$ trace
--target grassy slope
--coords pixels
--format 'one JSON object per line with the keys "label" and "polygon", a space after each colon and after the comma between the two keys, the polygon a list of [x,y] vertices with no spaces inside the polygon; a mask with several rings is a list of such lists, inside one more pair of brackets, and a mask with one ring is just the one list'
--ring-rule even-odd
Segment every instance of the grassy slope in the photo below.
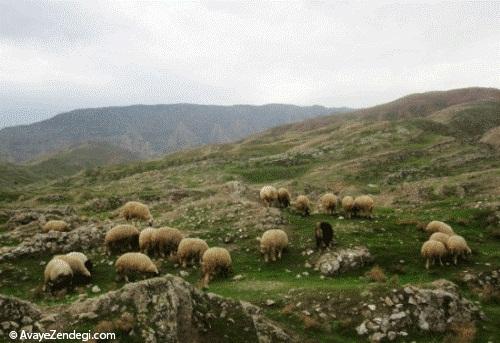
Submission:
{"label": "grassy slope", "polygon": [[[293,125],[250,138],[237,144],[214,146],[172,154],[162,160],[94,169],[78,175],[49,183],[40,183],[26,188],[24,201],[4,202],[3,207],[46,206],[35,199],[43,195],[56,193],[64,195],[67,204],[76,206],[82,214],[101,219],[107,218],[111,211],[97,212],[82,206],[88,199],[118,197],[139,199],[149,203],[159,223],[173,225],[208,240],[211,245],[223,245],[221,238],[235,230],[237,218],[221,216],[212,221],[209,216],[225,206],[216,200],[194,204],[219,192],[221,185],[230,180],[241,180],[254,190],[266,183],[288,186],[295,194],[306,192],[314,199],[327,189],[353,194],[372,193],[377,199],[376,219],[371,221],[340,219],[319,214],[304,219],[288,210],[284,212],[292,245],[281,262],[265,265],[259,257],[255,240],[259,232],[250,230],[249,236],[228,245],[232,252],[236,274],[244,274],[245,281],[216,280],[211,284],[210,291],[226,296],[250,301],[262,305],[268,315],[300,333],[306,341],[353,342],[358,340],[351,325],[340,319],[330,321],[328,325],[316,330],[306,330],[298,315],[285,315],[280,310],[288,303],[311,299],[321,302],[328,296],[339,297],[338,307],[347,306],[344,299],[351,298],[358,301],[362,290],[389,289],[398,284],[427,282],[441,278],[456,280],[459,272],[465,269],[482,270],[497,266],[500,259],[499,241],[491,237],[486,227],[485,211],[475,207],[476,201],[496,202],[500,200],[500,165],[497,153],[477,143],[478,133],[460,135],[466,140],[457,139],[456,130],[468,131],[455,124],[450,131],[442,130],[435,121],[421,119],[386,122],[335,119],[320,125]],[[307,259],[301,252],[313,246],[311,229],[317,220],[328,220],[333,224],[341,246],[365,244],[376,257],[376,263],[381,266],[392,281],[386,285],[375,286],[363,277],[367,268],[330,279],[321,279],[318,273],[303,266]],[[426,271],[419,256],[419,246],[427,237],[415,229],[415,222],[439,219],[448,222],[468,240],[474,253],[471,259],[457,267],[447,266]],[[17,262],[26,268],[10,271],[0,284],[0,292],[27,298],[43,304],[73,301],[77,295],[70,295],[63,299],[48,299],[34,291],[40,285],[43,266],[38,261],[51,258],[43,256]],[[482,302],[483,308],[491,320],[480,325],[478,336],[479,342],[500,341],[500,316],[498,304]],[[115,282],[113,269],[99,252],[94,252],[97,265],[94,280],[103,290],[119,288],[122,284]],[[170,190],[178,188],[188,191],[188,197],[178,202],[169,200]],[[423,336],[412,332],[411,339],[420,342],[440,342],[443,335]],[[172,263],[160,260],[162,272],[177,273]],[[196,283],[200,272],[193,270],[187,280]],[[278,305],[274,307],[263,306],[266,299],[275,299]],[[172,217],[177,208],[187,208],[186,214]],[[494,110],[474,113],[474,117],[494,114]],[[463,289],[471,299],[483,302],[478,296]],[[459,122],[464,114],[460,113],[451,119]],[[307,270],[309,276],[295,277]],[[403,170],[409,171],[401,177],[396,174]]]}

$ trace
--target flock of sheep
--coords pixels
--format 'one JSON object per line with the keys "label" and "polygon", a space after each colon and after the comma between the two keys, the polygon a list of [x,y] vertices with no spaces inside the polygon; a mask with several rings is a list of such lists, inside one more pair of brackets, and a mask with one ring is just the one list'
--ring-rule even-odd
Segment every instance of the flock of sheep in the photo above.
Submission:
{"label": "flock of sheep", "polygon": [[[226,275],[232,271],[232,260],[229,251],[220,247],[209,247],[205,241],[199,238],[187,237],[178,229],[169,227],[153,228],[153,218],[147,206],[139,202],[132,201],[127,203],[121,208],[120,215],[128,221],[145,221],[150,226],[140,231],[135,226],[127,224],[116,225],[105,234],[105,247],[109,254],[123,254],[115,261],[115,269],[119,277],[128,281],[131,275],[150,276],[159,274],[158,269],[149,256],[175,258],[184,269],[189,265],[200,265],[202,269],[202,283],[205,287],[215,275]],[[47,264],[44,274],[44,289],[52,290],[65,287],[81,280],[87,280],[91,277],[92,263],[82,252],[72,252],[65,255],[57,255]],[[450,226],[442,222],[431,221],[424,230],[432,235],[421,247],[421,254],[426,260],[426,268],[437,259],[442,265],[442,258],[450,254],[456,265],[458,257],[472,253],[464,238],[455,234]],[[374,201],[369,195],[362,195],[355,198],[348,196],[339,199],[334,193],[327,193],[320,197],[320,206],[325,213],[333,214],[341,207],[347,219],[353,216],[372,218]],[[273,205],[283,208],[293,205],[296,211],[305,216],[311,214],[311,202],[306,195],[299,195],[292,204],[289,191],[285,188],[278,188],[268,185],[260,189],[260,200],[268,207]],[[265,262],[280,260],[283,252],[288,246],[289,239],[285,231],[278,229],[264,231],[262,237],[257,238]],[[334,239],[333,227],[326,222],[318,222],[314,230],[317,249],[329,248]],[[54,231],[65,231],[70,227],[64,221],[53,220],[46,223],[42,228],[43,232]]]}
{"label": "flock of sheep", "polygon": [[431,234],[428,241],[424,242],[421,248],[421,254],[426,260],[426,269],[429,269],[430,262],[435,263],[437,258],[442,266],[443,264],[442,259],[448,255],[452,257],[455,265],[457,264],[459,256],[463,258],[467,255],[472,253],[466,241],[462,236],[456,235],[450,225],[440,221],[431,221],[424,229],[426,233]]}

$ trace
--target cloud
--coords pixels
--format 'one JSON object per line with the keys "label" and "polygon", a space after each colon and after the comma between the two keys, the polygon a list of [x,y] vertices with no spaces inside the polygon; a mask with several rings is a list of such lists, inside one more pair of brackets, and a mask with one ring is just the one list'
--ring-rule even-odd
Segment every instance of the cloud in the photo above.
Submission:
{"label": "cloud", "polygon": [[[40,113],[35,119],[75,108],[138,103],[159,103],[186,102],[223,104],[285,102],[299,104],[321,103],[325,105],[362,107],[384,102],[412,92],[473,86],[500,86],[500,32],[497,28],[497,19],[500,13],[500,2],[419,3],[297,2],[205,2],[40,2],[0,1],[0,127],[29,120],[29,112]],[[21,119],[15,116],[22,108],[25,114]]]}

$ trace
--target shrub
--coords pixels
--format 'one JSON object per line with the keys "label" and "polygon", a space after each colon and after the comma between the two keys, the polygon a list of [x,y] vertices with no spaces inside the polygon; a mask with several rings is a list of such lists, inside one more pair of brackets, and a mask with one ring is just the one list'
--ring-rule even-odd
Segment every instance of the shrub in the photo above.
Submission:
{"label": "shrub", "polygon": [[374,282],[378,282],[382,283],[387,281],[387,278],[383,270],[380,266],[376,265],[375,265],[370,271],[366,273],[366,275],[369,279],[370,281]]}

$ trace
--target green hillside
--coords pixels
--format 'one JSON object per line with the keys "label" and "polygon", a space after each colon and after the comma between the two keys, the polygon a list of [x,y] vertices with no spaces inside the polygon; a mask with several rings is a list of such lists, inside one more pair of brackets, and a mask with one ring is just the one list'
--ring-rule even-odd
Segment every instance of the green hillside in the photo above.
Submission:
{"label": "green hillside", "polygon": [[[483,136],[500,125],[500,89],[471,89],[410,96],[388,104],[343,115],[327,117],[275,128],[233,144],[212,145],[171,154],[159,160],[90,168],[73,176],[37,182],[19,189],[21,198],[2,199],[1,210],[7,212],[22,208],[42,211],[52,206],[72,206],[82,223],[119,224],[115,209],[128,200],[137,200],[148,204],[155,219],[155,226],[173,226],[194,237],[204,238],[211,246],[222,246],[231,251],[235,275],[242,275],[242,281],[219,278],[210,284],[210,291],[227,297],[249,301],[262,307],[265,314],[296,334],[305,342],[351,342],[366,341],[366,336],[357,336],[355,328],[360,324],[363,306],[405,285],[420,285],[444,278],[457,283],[462,294],[479,305],[489,319],[474,324],[476,342],[500,342],[500,310],[498,290],[473,289],[461,280],[464,270],[471,273],[488,272],[500,268],[499,214],[500,194],[500,152],[495,146],[482,143]],[[375,282],[366,274],[374,265],[325,279],[311,267],[320,254],[314,250],[313,228],[318,220],[332,223],[340,247],[367,246],[386,278]],[[474,253],[457,267],[449,263],[426,270],[420,255],[420,246],[429,236],[417,229],[431,220],[444,220],[467,240]],[[43,268],[38,261],[48,261],[50,254],[0,263],[9,274],[0,283],[0,293],[11,294],[46,306],[76,301],[76,293],[55,300],[39,293]],[[333,216],[322,213],[318,205],[319,196],[328,191],[336,192],[339,196],[369,194],[375,199],[375,219],[346,219],[342,211]],[[294,197],[305,193],[314,203],[311,217],[302,217],[292,209],[264,209],[258,198],[260,188],[267,184],[288,188]],[[265,229],[283,227],[288,234],[291,244],[280,262],[265,264],[260,256],[256,239]],[[114,279],[113,257],[104,256],[102,249],[97,248],[87,252],[97,263],[94,282],[104,291],[118,289],[124,284]],[[419,331],[415,323],[406,338],[396,338],[401,342],[459,342],[460,330],[450,328],[444,332]],[[4,223],[0,242],[7,246],[15,233],[19,240],[30,239],[25,227],[13,228]],[[58,169],[84,167],[91,163],[82,162],[66,167],[74,155],[69,154],[37,165]],[[161,273],[178,274],[181,269],[172,261],[157,259]],[[33,176],[32,172],[18,172],[10,165],[17,182],[29,182]],[[202,273],[197,269],[188,269],[186,279],[196,285]],[[92,159],[93,150],[77,153],[84,162]],[[55,193],[65,200],[50,201]],[[95,297],[88,288],[78,291]]]}

